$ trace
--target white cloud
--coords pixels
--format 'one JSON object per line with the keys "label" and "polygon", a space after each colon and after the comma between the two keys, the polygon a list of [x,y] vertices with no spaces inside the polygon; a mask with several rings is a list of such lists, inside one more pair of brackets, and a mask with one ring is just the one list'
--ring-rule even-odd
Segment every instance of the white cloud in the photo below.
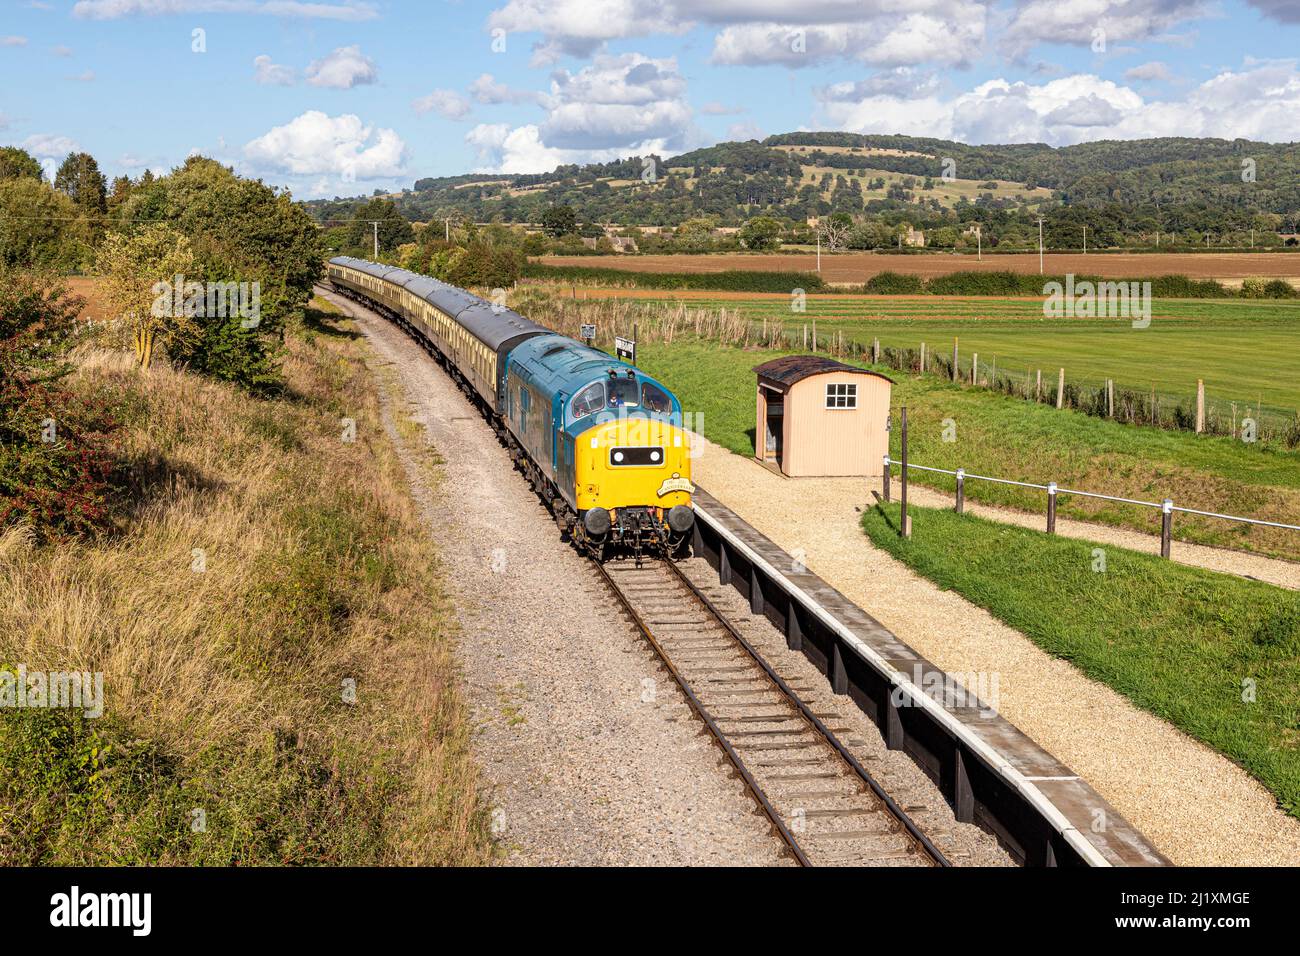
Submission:
{"label": "white cloud", "polygon": [[[636,52],[616,55],[597,54],[589,64],[576,71],[555,70],[549,93],[533,95],[548,112],[541,122],[512,129],[504,124],[479,124],[465,138],[478,150],[483,167],[512,172],[547,170],[560,163],[597,162],[649,151],[668,153],[679,151],[696,133],[692,121],[692,111],[685,99],[686,85],[674,58],[652,59]],[[488,82],[478,81],[471,89],[492,99],[501,92],[488,76]]]}
{"label": "white cloud", "polygon": [[293,85],[296,80],[296,72],[291,66],[276,64],[269,55],[259,55],[254,59],[255,79],[258,84],[287,86]]}
{"label": "white cloud", "polygon": [[702,105],[699,110],[700,114],[717,116],[728,115],[735,115],[745,111],[743,107],[729,107],[722,103],[715,101],[711,101]]}
{"label": "white cloud", "polygon": [[562,70],[553,73],[548,116],[539,127],[543,143],[560,149],[609,149],[650,140],[669,142],[681,140],[690,125],[692,112],[684,97],[687,86],[673,58],[652,59],[634,52],[615,56],[601,54],[577,72]]}
{"label": "white cloud", "polygon": [[1300,4],[1295,0],[1246,0],[1250,5],[1260,10],[1264,15],[1284,23],[1300,23]]}
{"label": "white cloud", "polygon": [[23,36],[11,35],[0,38],[0,46],[7,47],[25,47],[28,43],[28,39]]}
{"label": "white cloud", "polygon": [[469,95],[476,101],[485,105],[496,105],[506,103],[522,103],[531,102],[544,104],[547,95],[534,91],[514,89],[503,83],[497,82],[492,74],[484,73],[471,83],[468,89]]}
{"label": "white cloud", "polygon": [[320,19],[354,22],[373,19],[379,15],[372,3],[349,0],[340,3],[318,2],[298,2],[294,0],[78,0],[73,9],[73,16],[84,19],[107,20],[139,15],[212,14],[233,13],[270,15],[289,18]]}
{"label": "white cloud", "polygon": [[1097,52],[1115,52],[1113,45],[1120,41],[1146,40],[1162,35],[1175,25],[1211,15],[1213,11],[1212,0],[1022,0],[1000,41],[1001,50],[1017,59],[1039,44],[1057,44],[1092,47],[1100,41],[1105,48]]}
{"label": "white cloud", "polygon": [[456,120],[464,119],[471,112],[471,105],[467,98],[454,91],[443,89],[438,89],[425,96],[414,101],[411,106],[417,114],[423,115],[433,111],[446,118]]}
{"label": "white cloud", "polygon": [[549,63],[564,55],[586,57],[612,39],[659,34],[681,34],[704,22],[718,27],[713,54],[716,63],[749,65],[775,63],[801,67],[829,57],[845,57],[884,66],[932,62],[961,66],[975,59],[983,42],[989,0],[807,0],[799,5],[782,0],[510,0],[488,17],[488,26],[512,32],[536,32],[544,38],[535,48],[534,63]]}
{"label": "white cloud", "polygon": [[631,155],[664,154],[670,152],[663,141],[652,140],[631,144],[625,147],[600,150],[554,148],[543,143],[539,129],[536,125],[527,125],[512,129],[508,124],[478,124],[465,137],[466,142],[476,149],[480,164],[476,172],[529,173],[549,171],[560,165],[579,163],[608,162]]}
{"label": "white cloud", "polygon": [[314,86],[341,89],[349,89],[358,85],[374,84],[377,80],[377,70],[372,60],[362,54],[359,45],[338,48],[324,58],[311,62],[305,72],[307,82]]}
{"label": "white cloud", "polygon": [[96,76],[93,70],[87,70],[79,74],[68,79],[78,82],[92,82],[95,80]]}
{"label": "white cloud", "polygon": [[405,174],[406,146],[394,130],[365,125],[357,115],[349,114],[331,117],[320,111],[307,111],[284,126],[276,127],[245,145],[243,152],[246,159],[258,169],[300,176],[337,176],[349,181],[401,176]]}
{"label": "white cloud", "polygon": [[1139,82],[1146,82],[1165,81],[1171,78],[1171,74],[1167,65],[1160,61],[1151,61],[1126,70],[1124,75],[1127,80]]}
{"label": "white cloud", "polygon": [[70,153],[79,151],[80,147],[77,142],[68,137],[54,134],[33,134],[18,145],[39,159],[61,159]]}
{"label": "white cloud", "polygon": [[51,48],[51,53],[56,56],[63,57],[69,57],[73,55],[73,50],[69,47],[62,45],[58,45]]}
{"label": "white cloud", "polygon": [[753,123],[744,122],[731,125],[727,128],[726,139],[734,141],[762,140],[765,134],[762,128]]}
{"label": "white cloud", "polygon": [[1036,84],[995,79],[947,99],[934,92],[913,96],[857,90],[848,84],[823,90],[816,127],[845,129],[860,132],[899,133],[949,138],[972,143],[1046,142],[1056,146],[1100,139],[1132,139],[1167,136],[1242,138],[1276,142],[1300,140],[1300,73],[1294,60],[1249,64],[1240,71],[1225,71],[1190,91],[1182,99],[1147,101],[1129,87],[1089,74],[1078,74]]}

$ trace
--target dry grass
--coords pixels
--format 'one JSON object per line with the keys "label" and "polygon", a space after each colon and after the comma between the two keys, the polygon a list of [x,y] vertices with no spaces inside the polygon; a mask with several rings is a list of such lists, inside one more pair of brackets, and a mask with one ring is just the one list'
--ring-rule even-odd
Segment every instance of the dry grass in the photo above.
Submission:
{"label": "dry grass", "polygon": [[[105,383],[127,395],[126,458],[131,464],[133,510],[117,537],[37,548],[20,528],[0,536],[0,666],[104,672],[105,715],[97,721],[61,712],[0,711],[0,815],[0,863],[463,864],[486,861],[491,847],[469,747],[470,729],[456,682],[453,623],[438,579],[436,554],[415,512],[395,450],[383,434],[374,384],[362,363],[363,343],[319,313],[290,343],[285,369],[291,392],[280,401],[253,399],[229,387],[162,367],[142,377],[120,353],[84,354],[78,375],[82,385]],[[345,417],[356,421],[355,441],[343,441]],[[207,830],[195,833],[193,809],[204,810]],[[346,680],[355,681],[355,704],[344,700]]]}

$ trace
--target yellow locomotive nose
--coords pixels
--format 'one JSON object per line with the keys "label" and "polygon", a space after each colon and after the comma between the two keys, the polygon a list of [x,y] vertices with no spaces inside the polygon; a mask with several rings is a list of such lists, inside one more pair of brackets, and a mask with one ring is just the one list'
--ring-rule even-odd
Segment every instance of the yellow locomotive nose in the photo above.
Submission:
{"label": "yellow locomotive nose", "polygon": [[575,444],[575,473],[578,509],[603,508],[610,511],[626,507],[646,507],[667,510],[678,505],[689,505],[692,491],[689,432],[663,420],[637,417],[623,417],[593,426],[579,435]]}

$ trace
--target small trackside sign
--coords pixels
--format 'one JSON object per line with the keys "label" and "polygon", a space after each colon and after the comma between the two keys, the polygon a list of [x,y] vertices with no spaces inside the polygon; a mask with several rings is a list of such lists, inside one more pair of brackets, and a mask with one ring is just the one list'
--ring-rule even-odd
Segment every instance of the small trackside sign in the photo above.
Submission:
{"label": "small trackside sign", "polygon": [[695,493],[695,487],[690,479],[681,477],[679,473],[673,473],[672,477],[663,481],[657,493],[660,498],[672,492],[680,492]]}
{"label": "small trackside sign", "polygon": [[615,336],[615,353],[617,358],[635,366],[636,340]]}
{"label": "small trackside sign", "polygon": [[584,341],[589,343],[594,342],[596,335],[596,326],[593,324],[581,324],[580,338]]}

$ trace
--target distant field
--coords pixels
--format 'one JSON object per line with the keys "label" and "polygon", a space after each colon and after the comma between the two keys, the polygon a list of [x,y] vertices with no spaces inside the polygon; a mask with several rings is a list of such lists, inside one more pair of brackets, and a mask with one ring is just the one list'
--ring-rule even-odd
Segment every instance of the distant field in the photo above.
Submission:
{"label": "distant field", "polygon": [[1158,300],[1153,303],[1151,325],[1137,330],[1125,319],[1044,319],[1040,299],[981,297],[964,298],[929,296],[808,296],[805,313],[791,313],[790,296],[752,293],[648,293],[640,290],[589,290],[588,298],[611,296],[635,301],[683,303],[689,307],[734,309],[756,325],[778,323],[797,333],[814,323],[820,340],[839,333],[867,348],[875,337],[886,347],[926,348],[950,357],[954,338],[959,340],[960,364],[968,370],[972,354],[978,352],[982,377],[996,371],[1023,375],[1042,368],[1045,380],[1055,381],[1058,368],[1065,367],[1068,382],[1096,386],[1111,377],[1118,387],[1144,391],[1154,387],[1159,397],[1188,403],[1195,395],[1197,378],[1205,380],[1209,412],[1229,417],[1236,401],[1238,418],[1261,403],[1265,417],[1287,420],[1300,408],[1300,379],[1294,374],[1300,349],[1300,302],[1284,300]]}
{"label": "distant field", "polygon": [[[1300,252],[1294,253],[1218,253],[1150,254],[1096,253],[1092,254],[1050,253],[1044,257],[1044,272],[1050,274],[1098,275],[1114,278],[1149,277],[1171,274],[1226,280],[1254,277],[1300,278]],[[890,271],[931,277],[961,271],[1011,271],[1030,274],[1039,273],[1038,254],[986,254],[982,261],[971,255],[935,254],[913,255],[846,253],[822,256],[822,277],[829,282],[861,283],[881,272]],[[816,271],[817,255],[804,253],[669,255],[549,256],[539,259],[545,264],[595,267],[651,272],[712,272],[737,269],[765,271]]]}
{"label": "distant field", "polygon": [[[1157,500],[1167,495],[1183,506],[1289,523],[1300,523],[1300,452],[1271,445],[1248,445],[1233,439],[1125,425],[977,389],[959,387],[934,376],[919,377],[882,370],[894,377],[893,407],[909,406],[909,449],[916,464],[1041,483],[1053,480],[1064,486],[1144,500]],[[746,457],[754,453],[754,366],[786,352],[720,347],[715,343],[682,340],[671,343],[649,342],[638,350],[638,364],[670,386],[688,411],[703,413],[704,437]],[[1231,524],[1179,514],[1173,531],[1178,539],[1300,559],[1300,532]],[[1061,496],[1060,514],[1158,534],[1159,513],[1135,506]],[[973,500],[1042,513],[1043,493],[976,481],[966,485],[966,495]],[[946,490],[953,488],[949,477],[919,473],[912,480]],[[944,441],[945,420],[956,423],[955,442]],[[897,429],[891,435],[895,458],[899,453]]]}

